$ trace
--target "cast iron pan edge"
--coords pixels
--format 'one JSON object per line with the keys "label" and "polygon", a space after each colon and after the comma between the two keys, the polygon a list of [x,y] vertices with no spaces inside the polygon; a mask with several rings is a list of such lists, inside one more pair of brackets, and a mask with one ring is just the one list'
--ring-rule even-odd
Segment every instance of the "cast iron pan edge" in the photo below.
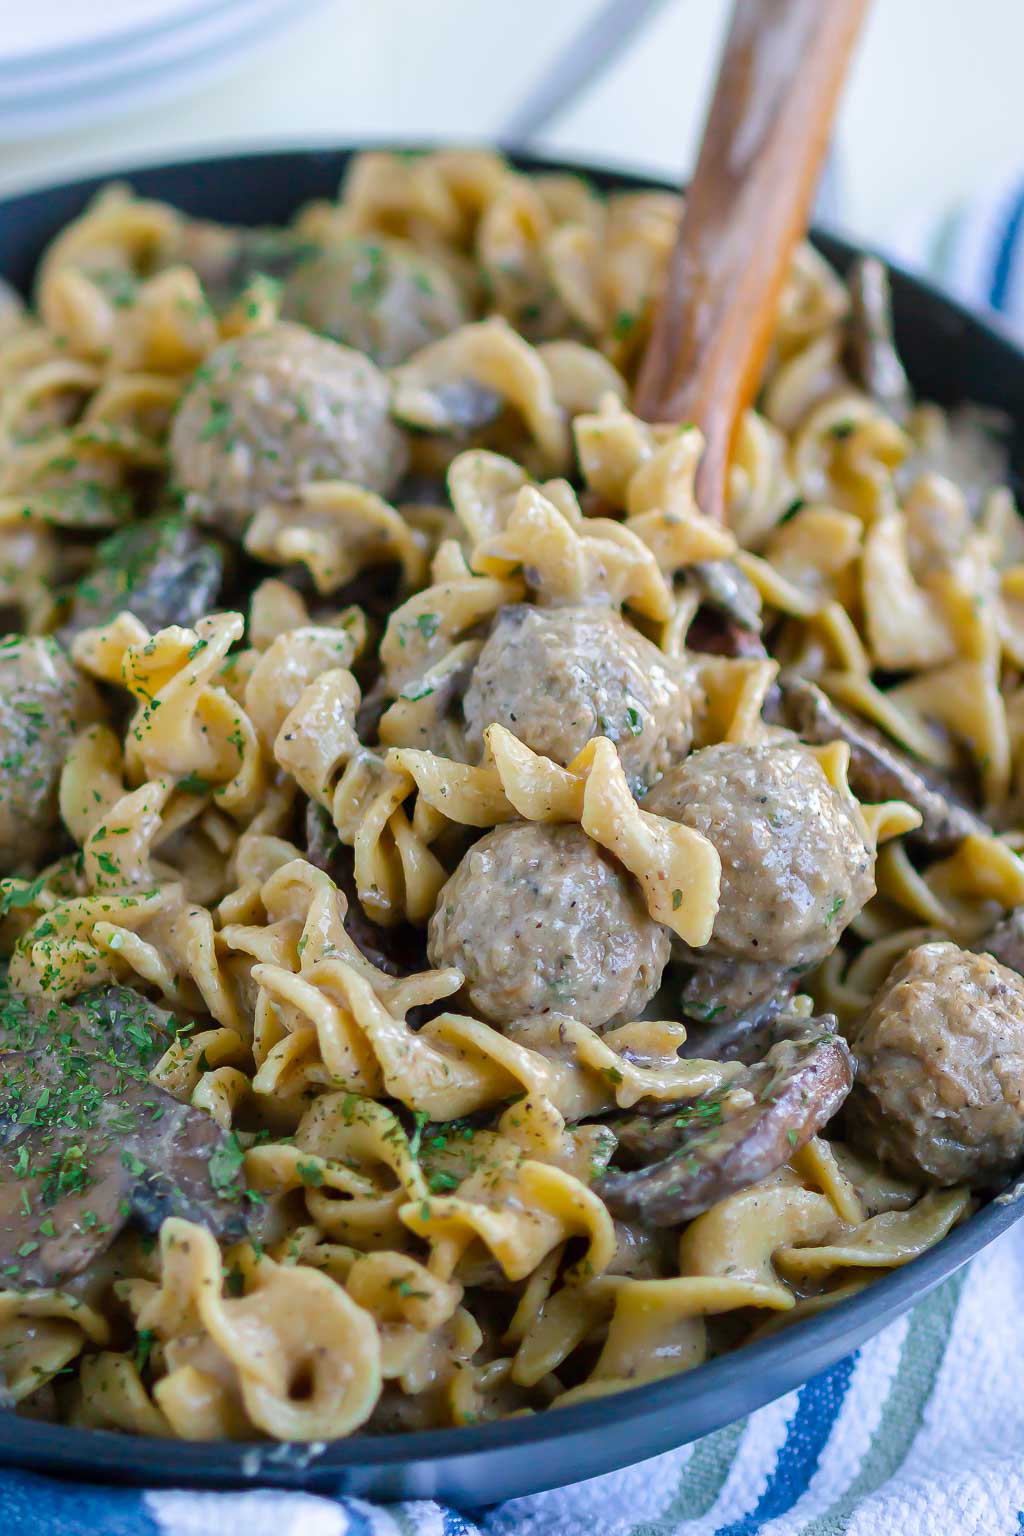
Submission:
{"label": "cast iron pan edge", "polygon": [[[925,1255],[832,1309],[684,1375],[563,1410],[465,1428],[381,1436],[359,1435],[324,1446],[171,1442],[56,1426],[0,1413],[0,1463],[107,1482],[200,1487],[284,1486],[386,1499],[434,1497],[472,1508],[608,1472],[683,1444],[751,1412],[835,1364],[1004,1233],[1024,1212],[1024,1198],[1002,1197],[992,1202]],[[966,399],[1001,408],[1012,421],[1011,457],[1016,477],[1024,464],[1024,355],[1006,337],[923,282],[895,269],[893,276],[897,340],[918,394],[950,406]],[[117,172],[143,195],[164,199],[194,215],[241,223],[282,223],[306,200],[333,195],[352,149],[241,154]],[[115,172],[99,177],[16,195],[0,203],[0,274],[26,293],[44,245]],[[605,168],[512,155],[524,168],[573,171],[608,189],[657,185],[656,179]],[[815,234],[815,243],[843,270],[856,250],[836,237]]]}

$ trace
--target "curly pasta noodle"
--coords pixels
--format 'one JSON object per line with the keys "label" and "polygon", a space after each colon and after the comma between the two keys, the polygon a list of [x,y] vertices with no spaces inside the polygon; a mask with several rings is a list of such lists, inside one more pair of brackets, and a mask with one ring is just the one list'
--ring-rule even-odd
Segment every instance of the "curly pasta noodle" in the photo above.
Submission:
{"label": "curly pasta noodle", "polygon": [[[112,186],[50,244],[37,275],[35,312],[12,305],[0,333],[0,606],[13,633],[0,642],[0,1110],[0,1380],[10,1403],[81,1427],[196,1439],[327,1440],[356,1431],[455,1425],[582,1401],[667,1376],[838,1303],[938,1242],[1024,1154],[1016,1109],[1003,1102],[1010,1146],[966,1134],[961,1163],[936,1175],[928,1098],[944,1035],[914,1081],[921,1128],[878,1063],[889,1030],[996,1033],[974,1057],[1017,1060],[1024,993],[1011,940],[1024,902],[1024,537],[997,449],[957,413],[883,394],[856,359],[865,294],[802,246],[783,289],[766,376],[735,437],[722,524],[703,515],[695,491],[701,431],[634,415],[632,390],[679,217],[680,198],[657,190],[599,193],[579,176],[523,173],[484,150],[354,157],[337,200],[311,204],[281,231],[220,227]],[[1000,995],[943,993],[942,966],[985,966],[992,946]],[[847,1036],[860,1068],[838,1140],[834,1109],[851,1088]],[[900,1034],[885,1059],[917,1071],[912,1039]],[[882,1104],[880,1140],[863,1131],[866,1092]],[[961,1081],[935,1090],[944,1115],[959,1115]],[[795,687],[813,702],[814,729],[791,713]]]}

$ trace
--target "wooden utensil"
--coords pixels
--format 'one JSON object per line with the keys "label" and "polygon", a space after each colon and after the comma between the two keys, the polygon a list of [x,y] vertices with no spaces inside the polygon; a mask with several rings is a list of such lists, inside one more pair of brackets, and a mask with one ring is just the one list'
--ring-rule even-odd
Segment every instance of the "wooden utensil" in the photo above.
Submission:
{"label": "wooden utensil", "polygon": [[704,513],[723,519],[728,460],[737,421],[756,391],[774,325],[779,295],[795,243],[802,237],[827,146],[840,91],[868,0],[736,0],[696,169],[687,196],[676,245],[639,374],[635,410],[648,421],[693,421],[703,429],[706,444],[697,479],[697,501]]}

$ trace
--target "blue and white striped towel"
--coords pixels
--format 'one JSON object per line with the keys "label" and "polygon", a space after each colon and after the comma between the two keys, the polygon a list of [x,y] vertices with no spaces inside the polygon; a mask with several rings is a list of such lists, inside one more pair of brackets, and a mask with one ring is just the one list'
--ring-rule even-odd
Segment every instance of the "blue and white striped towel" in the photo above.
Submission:
{"label": "blue and white striped towel", "polygon": [[1024,335],[1024,182],[1018,173],[993,182],[983,194],[936,215],[923,212],[910,219],[887,245],[892,258],[910,268],[924,271],[934,282],[977,310],[995,312],[1020,335]]}
{"label": "blue and white striped towel", "polygon": [[[1021,1536],[1024,1531],[1024,1231],[1011,1230],[979,1259],[851,1357],[761,1411],[694,1444],[620,1472],[506,1504],[476,1516],[424,1501],[377,1508],[360,1500],[271,1491],[216,1493],[87,1488],[25,1473],[0,1472],[0,1531],[10,1536],[210,1536],[443,1536],[896,1536]],[[1002,185],[980,207],[952,215],[930,230],[910,230],[891,248],[908,265],[924,251],[920,265],[965,300],[999,311],[1024,335],[1024,183]]]}

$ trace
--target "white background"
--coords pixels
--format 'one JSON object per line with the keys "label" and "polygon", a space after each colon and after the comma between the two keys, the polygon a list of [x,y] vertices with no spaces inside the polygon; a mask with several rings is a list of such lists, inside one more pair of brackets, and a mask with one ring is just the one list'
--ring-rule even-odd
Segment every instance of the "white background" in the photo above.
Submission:
{"label": "white background", "polygon": [[[488,138],[593,10],[594,0],[324,0],[319,9],[298,19],[289,32],[235,62],[221,79],[151,110],[67,135],[0,148],[0,185],[35,184],[71,167],[124,164],[200,147],[256,142],[340,142],[367,136]],[[1024,0],[876,0],[848,89],[839,129],[845,226],[867,239],[885,239],[911,215],[946,209],[1015,167],[1024,171]],[[570,109],[546,140],[553,148],[679,174],[691,164],[726,8],[725,0],[670,0],[616,68]],[[101,7],[104,0],[66,0],[67,5]],[[0,0],[0,27],[4,7],[32,0]]]}

